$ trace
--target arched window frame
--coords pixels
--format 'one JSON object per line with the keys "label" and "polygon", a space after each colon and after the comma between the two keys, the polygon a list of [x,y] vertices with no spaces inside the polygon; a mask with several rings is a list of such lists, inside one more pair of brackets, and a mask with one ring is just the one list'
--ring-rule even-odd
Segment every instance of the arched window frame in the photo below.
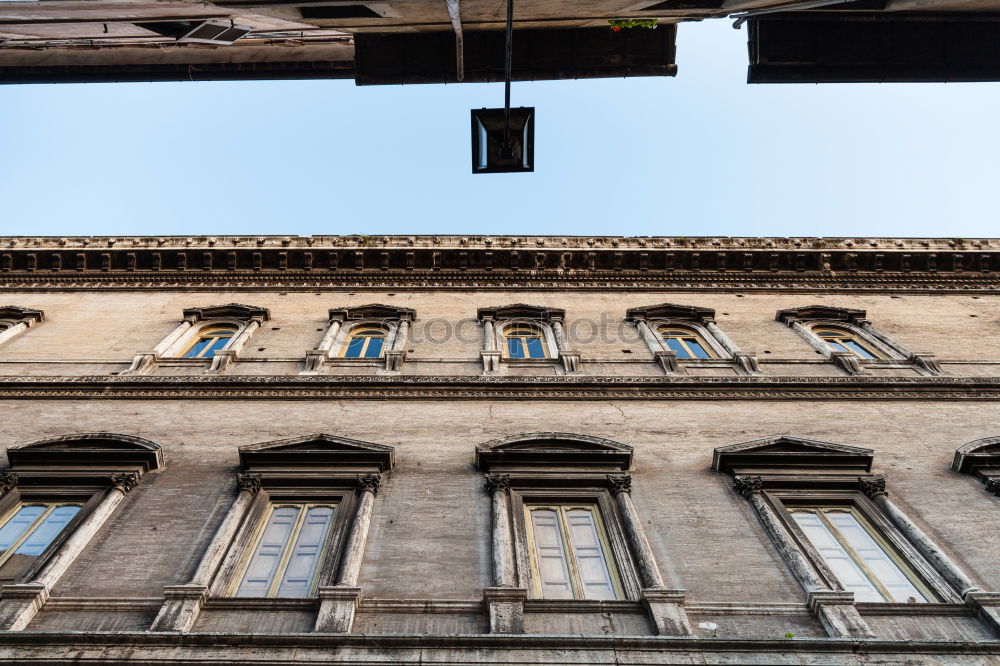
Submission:
{"label": "arched window frame", "polygon": [[9,306],[0,306],[0,345],[21,334],[29,328],[40,322],[44,319],[44,312],[39,310],[8,305]]}
{"label": "arched window frame", "polygon": [[[667,374],[684,374],[688,367],[730,367],[739,375],[757,375],[762,374],[757,358],[754,354],[740,351],[717,325],[714,319],[715,310],[708,308],[665,303],[647,307],[629,309],[626,313],[626,320],[634,324],[656,360]],[[667,327],[689,330],[699,339],[712,359],[680,358],[663,340],[659,330]]]}
{"label": "arched window frame", "polygon": [[[236,359],[255,331],[266,321],[270,319],[269,309],[241,304],[229,304],[200,308],[188,308],[183,311],[183,321],[150,352],[140,352],[134,358],[130,367],[119,374],[147,374],[158,364],[165,362],[173,364],[206,366],[205,373],[221,373]],[[204,331],[215,326],[232,326],[237,330],[227,343],[210,358],[186,358],[185,354],[198,340]]]}
{"label": "arched window frame", "polygon": [[[733,489],[749,502],[763,529],[769,536],[808,595],[809,607],[832,637],[870,638],[874,635],[857,608],[853,592],[846,591],[830,565],[793,517],[790,509],[819,507],[827,509],[851,511],[890,558],[902,565],[903,573],[932,593],[927,604],[968,602],[980,589],[889,496],[886,490],[886,477],[870,473],[874,456],[870,449],[782,435],[715,448],[712,470],[733,476]],[[877,602],[902,608],[914,607],[907,602]]]}
{"label": "arched window frame", "polygon": [[[379,373],[396,374],[400,372],[407,355],[407,345],[410,325],[417,318],[413,309],[379,304],[368,305],[333,309],[329,309],[329,325],[322,338],[315,348],[307,352],[304,367],[300,374],[312,375],[325,373],[328,365],[339,365],[355,367],[376,367]],[[369,358],[347,357],[343,356],[356,330],[370,327],[379,328],[386,332],[384,342],[379,356]]]}
{"label": "arched window frame", "polygon": [[[477,312],[477,319],[483,327],[484,334],[481,355],[485,375],[506,374],[509,367],[540,365],[551,365],[567,374],[580,374],[580,352],[568,350],[564,330],[565,310],[522,304],[514,304],[500,307],[480,308]],[[546,353],[546,358],[510,358],[507,350],[505,332],[508,326],[529,325],[541,333]]]}
{"label": "arched window frame", "polygon": [[[393,447],[323,433],[319,433],[239,447],[240,471],[236,476],[235,497],[188,583],[164,587],[165,600],[151,627],[153,631],[191,631],[207,600],[235,603],[243,610],[266,610],[298,603],[313,607],[318,597],[319,605],[313,631],[324,633],[349,633],[362,592],[359,580],[369,529],[381,485],[395,463]],[[311,597],[268,598],[234,597],[261,528],[274,505],[289,504],[336,504],[323,563],[314,571]]]}
{"label": "arched window frame", "polygon": [[8,448],[7,455],[10,466],[0,473],[0,515],[7,515],[21,503],[76,504],[81,508],[13,583],[0,586],[0,630],[13,631],[24,629],[43,606],[51,590],[127,495],[146,473],[164,467],[161,448],[151,441],[135,436],[98,432],[66,435]]}
{"label": "arched window frame", "polygon": [[[941,368],[932,354],[910,352],[902,344],[874,327],[866,317],[866,312],[862,310],[813,305],[800,308],[777,311],[776,320],[786,324],[825,358],[839,366],[850,375],[869,375],[867,368],[911,368],[921,375],[932,376],[944,374]],[[852,351],[835,351],[816,331],[824,328],[841,330],[857,340],[860,345],[875,353],[879,358],[863,359]]]}
{"label": "arched window frame", "polygon": [[579,612],[575,605],[594,602],[581,599],[552,600],[538,598],[528,513],[530,509],[586,507],[594,511],[603,527],[601,542],[604,556],[616,568],[619,600],[644,601],[653,630],[659,635],[690,636],[692,631],[683,608],[684,590],[667,588],[631,497],[632,477],[628,474],[632,459],[632,447],[610,440],[583,434],[554,432],[516,434],[476,446],[476,468],[483,473],[491,502],[493,586],[484,590],[484,600],[489,610],[491,633],[524,633],[525,613]]}
{"label": "arched window frame", "polygon": [[[514,319],[502,322],[496,326],[498,338],[497,344],[503,359],[513,362],[540,360],[549,360],[558,358],[559,350],[550,326],[540,325],[537,321]],[[525,356],[520,358],[510,356],[509,339],[518,328],[530,329],[537,332],[544,356],[540,357]],[[529,337],[527,336],[515,336],[519,337]]]}
{"label": "arched window frame", "polygon": [[[166,356],[185,359],[190,358],[201,360],[211,359],[217,354],[231,348],[244,328],[246,323],[236,320],[214,320],[216,321],[203,322],[192,327],[176,345],[172,345],[167,351]],[[188,356],[191,349],[206,336],[206,333],[219,328],[227,328],[232,330],[229,340],[221,347],[215,350],[212,356],[206,356],[192,357]]]}

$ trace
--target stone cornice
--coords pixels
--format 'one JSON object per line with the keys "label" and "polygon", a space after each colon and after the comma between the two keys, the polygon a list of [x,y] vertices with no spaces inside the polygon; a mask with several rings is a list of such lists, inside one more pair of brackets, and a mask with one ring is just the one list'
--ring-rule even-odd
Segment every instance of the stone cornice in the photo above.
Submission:
{"label": "stone cornice", "polygon": [[313,289],[325,287],[378,288],[590,288],[823,291],[1000,291],[1000,244],[999,240],[925,239],[705,238],[469,237],[447,236],[341,237],[77,238],[0,238],[0,289]]}
{"label": "stone cornice", "polygon": [[484,649],[492,652],[491,664],[522,660],[530,653],[533,664],[565,659],[568,650],[586,652],[591,662],[597,657],[602,663],[647,663],[651,652],[656,653],[658,663],[690,663],[699,653],[732,659],[734,654],[744,654],[756,661],[769,654],[786,658],[791,652],[802,660],[834,664],[856,664],[859,650],[866,655],[865,663],[895,663],[904,655],[952,655],[969,659],[950,663],[981,663],[981,655],[1000,655],[1000,641],[849,640],[832,638],[764,639],[724,639],[658,636],[504,635],[492,634],[438,635],[297,633],[293,634],[106,632],[63,632],[17,631],[0,633],[0,655],[8,664],[24,656],[48,664],[123,663],[197,663],[201,664],[266,663],[301,661],[321,663],[415,663],[422,650],[430,650],[448,663],[480,663]]}
{"label": "stone cornice", "polygon": [[735,399],[860,400],[1000,400],[1000,377],[761,377],[693,377],[689,376],[631,377],[546,376],[542,377],[480,376],[392,376],[386,375],[330,376],[284,376],[214,375],[210,376],[154,376],[0,377],[0,399],[250,399],[273,400],[334,398],[349,399],[505,399],[522,400],[526,398],[559,400],[731,400]]}

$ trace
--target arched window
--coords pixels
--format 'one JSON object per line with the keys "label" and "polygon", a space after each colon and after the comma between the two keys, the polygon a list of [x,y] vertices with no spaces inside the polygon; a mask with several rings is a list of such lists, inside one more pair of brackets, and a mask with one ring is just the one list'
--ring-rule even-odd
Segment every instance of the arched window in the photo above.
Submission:
{"label": "arched window", "polygon": [[381,356],[387,334],[385,329],[375,326],[360,326],[350,331],[348,342],[343,348],[343,358],[377,358]]}
{"label": "arched window", "polygon": [[504,328],[503,335],[506,341],[506,354],[508,358],[515,359],[538,358],[547,358],[544,336],[541,330],[534,326],[523,324],[514,324]]}
{"label": "arched window", "polygon": [[687,328],[671,326],[663,326],[658,329],[660,337],[666,348],[675,352],[678,359],[703,359],[714,358],[707,344],[693,331]]}
{"label": "arched window", "polygon": [[197,338],[184,354],[184,358],[213,358],[215,354],[226,346],[237,332],[237,327],[232,325],[215,325],[206,327],[200,331]]}
{"label": "arched window", "polygon": [[814,328],[813,332],[835,351],[847,351],[862,359],[875,359],[883,357],[870,346],[864,343],[854,334],[846,330],[834,327],[823,326]]}

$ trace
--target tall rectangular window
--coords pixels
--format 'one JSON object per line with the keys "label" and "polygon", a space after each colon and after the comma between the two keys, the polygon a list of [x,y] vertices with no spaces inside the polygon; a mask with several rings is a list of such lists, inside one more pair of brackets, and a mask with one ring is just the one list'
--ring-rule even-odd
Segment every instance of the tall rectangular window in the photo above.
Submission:
{"label": "tall rectangular window", "polygon": [[854,509],[843,507],[790,507],[789,511],[795,521],[846,590],[854,592],[857,602],[925,602],[936,599],[892,549]]}
{"label": "tall rectangular window", "polygon": [[15,580],[29,569],[36,559],[59,535],[80,510],[81,504],[33,502],[19,504],[6,519],[0,529],[0,582],[7,582]]}
{"label": "tall rectangular window", "polygon": [[620,584],[598,509],[595,505],[526,505],[525,509],[527,532],[535,596],[544,599],[622,599]]}
{"label": "tall rectangular window", "polygon": [[325,556],[336,506],[332,504],[281,503],[272,505],[252,551],[236,592],[237,597],[307,597],[312,593],[315,579]]}

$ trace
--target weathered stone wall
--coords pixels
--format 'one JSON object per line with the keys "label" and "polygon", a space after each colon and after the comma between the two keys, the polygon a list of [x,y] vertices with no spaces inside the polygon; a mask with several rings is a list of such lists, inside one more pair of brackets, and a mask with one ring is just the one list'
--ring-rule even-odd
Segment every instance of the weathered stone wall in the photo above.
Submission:
{"label": "weathered stone wall", "polygon": [[[635,447],[632,497],[668,587],[684,588],[695,633],[709,637],[822,637],[826,634],[806,607],[806,595],[745,501],[731,490],[731,478],[710,471],[713,448],[781,433],[874,449],[874,472],[886,474],[890,497],[985,590],[1000,590],[1000,503],[976,480],[948,469],[955,449],[970,440],[1000,434],[1000,410],[997,401],[962,398],[739,400],[705,397],[695,400],[557,400],[549,398],[396,399],[390,391],[379,400],[323,399],[26,399],[1,401],[0,447],[78,432],[105,431],[146,437],[163,447],[166,468],[146,475],[52,590],[52,599],[34,619],[30,630],[141,631],[149,627],[167,585],[187,583],[234,496],[238,446],[323,431],[395,447],[397,464],[378,494],[360,582],[365,595],[355,626],[366,633],[478,634],[488,626],[479,603],[491,581],[490,504],[472,460],[475,445],[506,435],[534,431],[562,431],[600,436]],[[323,291],[317,292],[181,291],[5,292],[5,302],[45,310],[46,320],[0,347],[0,375],[107,376],[125,370],[136,352],[150,350],[175,328],[185,307],[237,302],[270,308],[271,315],[225,374],[298,375],[306,350],[314,348],[326,329],[328,308],[383,303],[416,309],[403,375],[480,375],[481,329],[475,325],[476,308],[521,302],[565,309],[569,347],[582,353],[582,375],[664,376],[645,344],[623,320],[627,308],[666,302],[715,308],[718,325],[741,351],[755,352],[768,376],[845,377],[788,327],[773,320],[776,310],[814,304],[863,309],[874,326],[913,351],[934,353],[952,376],[1000,376],[999,295],[851,295],[581,291]],[[532,633],[649,634],[647,616],[608,606],[574,616],[532,614],[525,623]],[[256,613],[206,606],[196,631],[279,633],[309,631],[313,610],[304,607]],[[988,640],[990,632],[954,608],[955,617],[920,618],[883,616],[870,620],[880,638]],[[400,611],[394,601],[427,601],[426,612]],[[200,369],[163,366],[156,375],[198,373]],[[95,611],[98,599],[125,600]],[[915,376],[911,369],[883,371],[898,377]],[[734,374],[724,369],[702,369],[703,374]],[[517,373],[556,373],[549,367]],[[329,374],[357,372],[340,366]]]}
{"label": "weathered stone wall", "polygon": [[321,430],[396,447],[397,465],[378,498],[361,581],[367,596],[382,599],[479,599],[490,578],[489,501],[473,465],[473,446],[499,436],[527,431],[560,430],[606,437],[635,447],[633,497],[668,585],[687,588],[689,604],[724,602],[804,603],[805,596],[743,499],[730,490],[730,479],[709,470],[714,447],[782,433],[875,449],[875,471],[887,474],[890,496],[987,590],[1000,587],[998,502],[975,480],[948,468],[956,446],[1000,431],[1000,411],[991,403],[868,402],[864,401],[769,402],[695,401],[660,402],[464,401],[353,401],[321,403],[306,401],[61,401],[5,401],[0,441],[16,444],[75,431],[117,431],[151,439],[164,447],[167,468],[144,479],[54,589],[53,597],[159,597],[165,584],[185,583],[234,495],[237,446]]}
{"label": "weathered stone wall", "polygon": [[[583,355],[585,374],[650,374],[650,352],[631,325],[623,323],[626,309],[666,302],[714,308],[718,325],[740,350],[756,353],[768,373],[783,375],[844,374],[829,363],[818,368],[803,364],[771,363],[778,360],[818,361],[820,356],[791,329],[773,318],[777,310],[812,304],[864,309],[873,325],[912,351],[932,353],[945,362],[964,362],[946,368],[951,373],[984,376],[995,374],[991,364],[1000,363],[1000,336],[996,336],[1000,296],[940,295],[841,295],[680,292],[506,291],[322,291],[317,293],[128,291],[48,293],[5,292],[6,302],[45,310],[46,320],[0,347],[0,370],[4,374],[103,374],[123,370],[136,352],[150,350],[178,325],[183,308],[234,302],[270,308],[272,318],[257,331],[241,354],[243,361],[231,374],[284,374],[298,372],[306,351],[315,347],[326,328],[328,308],[380,303],[416,309],[417,319],[410,332],[410,363],[403,364],[405,374],[479,374],[482,329],[475,324],[476,308],[520,302],[565,309],[569,346]],[[190,372],[169,367],[162,374]],[[22,364],[15,361],[47,361]],[[51,363],[62,359],[73,363]]]}

